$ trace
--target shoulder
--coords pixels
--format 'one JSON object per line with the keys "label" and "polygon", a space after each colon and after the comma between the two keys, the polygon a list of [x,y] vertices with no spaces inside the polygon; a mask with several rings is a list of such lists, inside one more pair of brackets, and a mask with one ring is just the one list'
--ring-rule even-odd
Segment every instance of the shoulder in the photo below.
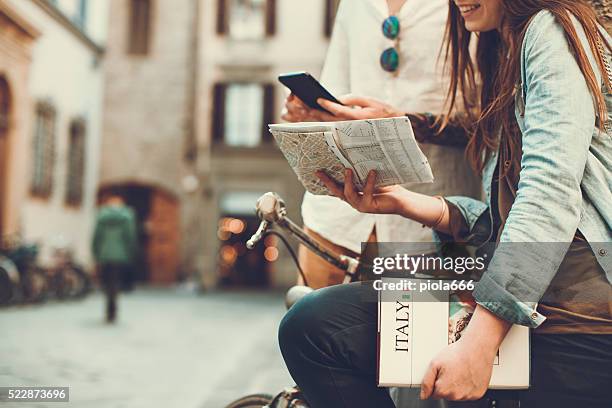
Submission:
{"label": "shoulder", "polygon": [[[563,26],[552,12],[544,10],[533,16],[527,29],[523,43],[523,57],[526,63],[532,62],[569,64],[576,64],[576,58],[568,40],[568,35]],[[575,30],[579,42],[578,44],[584,51],[599,81],[600,73],[595,56],[587,38],[587,35],[583,26],[573,14],[569,14],[570,20]]]}
{"label": "shoulder", "polygon": [[548,10],[542,10],[532,17],[525,34],[523,45],[526,51],[539,47],[545,47],[548,42],[548,46],[556,44],[567,44],[565,32],[562,26],[557,20],[554,14]]}

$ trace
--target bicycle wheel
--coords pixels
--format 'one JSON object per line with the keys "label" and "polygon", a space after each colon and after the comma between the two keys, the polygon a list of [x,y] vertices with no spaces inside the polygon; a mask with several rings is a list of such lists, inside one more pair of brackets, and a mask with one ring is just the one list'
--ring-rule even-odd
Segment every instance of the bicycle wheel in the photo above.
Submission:
{"label": "bicycle wheel", "polygon": [[73,265],[69,265],[57,271],[54,277],[53,282],[54,291],[57,298],[61,300],[80,297],[86,293],[88,289],[88,283],[86,273],[78,267]]}
{"label": "bicycle wheel", "polygon": [[17,288],[19,285],[20,278],[18,269],[12,261],[6,257],[0,256],[0,305],[8,305],[14,303],[17,297],[18,292]]}
{"label": "bicycle wheel", "polygon": [[266,394],[253,394],[241,398],[233,402],[226,406],[226,408],[261,408],[266,406],[273,401],[273,396]]}
{"label": "bicycle wheel", "polygon": [[80,284],[78,289],[75,294],[75,298],[80,298],[84,297],[92,291],[92,278],[84,269],[79,266],[72,264],[72,268],[78,277]]}
{"label": "bicycle wheel", "polygon": [[49,288],[49,281],[46,273],[42,268],[36,267],[29,267],[22,276],[23,280],[22,285],[23,301],[27,303],[41,303],[47,299]]}

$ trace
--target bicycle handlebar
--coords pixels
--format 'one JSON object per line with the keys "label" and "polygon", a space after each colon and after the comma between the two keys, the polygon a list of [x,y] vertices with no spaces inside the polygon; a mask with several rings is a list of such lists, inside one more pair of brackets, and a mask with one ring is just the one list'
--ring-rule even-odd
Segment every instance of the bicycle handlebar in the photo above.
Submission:
{"label": "bicycle handlebar", "polygon": [[262,239],[269,228],[274,224],[287,231],[310,250],[323,259],[340,269],[344,271],[346,275],[345,282],[350,282],[355,275],[360,265],[359,260],[349,256],[336,254],[330,251],[317,241],[306,233],[287,216],[286,204],[279,195],[273,192],[268,192],[260,197],[257,201],[256,208],[257,216],[262,220],[257,231],[247,243],[247,248],[251,249]]}

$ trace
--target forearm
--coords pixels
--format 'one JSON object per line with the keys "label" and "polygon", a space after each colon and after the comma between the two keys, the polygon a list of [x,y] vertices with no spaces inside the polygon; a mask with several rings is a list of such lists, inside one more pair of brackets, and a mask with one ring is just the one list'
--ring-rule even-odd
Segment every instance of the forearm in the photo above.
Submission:
{"label": "forearm", "polygon": [[399,205],[398,214],[429,227],[434,227],[438,231],[446,234],[450,233],[450,213],[445,202],[439,198],[426,195],[407,190],[401,198]]}
{"label": "forearm", "polygon": [[496,353],[512,325],[480,305],[478,304],[462,338],[472,342],[476,342],[484,352],[491,352]]}

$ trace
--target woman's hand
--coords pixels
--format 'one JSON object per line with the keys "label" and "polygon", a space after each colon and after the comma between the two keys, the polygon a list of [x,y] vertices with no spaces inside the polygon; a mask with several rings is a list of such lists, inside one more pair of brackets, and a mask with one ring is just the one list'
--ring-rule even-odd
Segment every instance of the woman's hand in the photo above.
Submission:
{"label": "woman's hand", "polygon": [[308,106],[300,99],[295,95],[292,92],[287,98],[285,102],[285,107],[282,114],[282,119],[288,122],[324,122],[341,120],[336,117],[326,112],[317,109],[313,109]]}
{"label": "woman's hand", "polygon": [[345,172],[345,182],[343,187],[339,185],[322,171],[316,173],[317,177],[323,182],[333,195],[345,201],[357,210],[364,213],[383,214],[401,214],[405,200],[410,200],[407,196],[408,190],[398,186],[393,186],[375,189],[376,175],[376,171],[371,171],[368,176],[367,181],[364,187],[363,193],[357,191],[354,185],[354,176],[352,171],[348,169]]}
{"label": "woman's hand", "polygon": [[396,117],[404,116],[405,112],[400,111],[392,106],[373,98],[348,95],[338,99],[343,105],[338,104],[324,99],[318,99],[317,103],[332,114],[338,120],[357,120]]}
{"label": "woman's hand", "polygon": [[316,172],[316,176],[324,183],[332,195],[345,201],[360,212],[378,214],[396,214],[411,219],[424,225],[431,226],[437,225],[436,230],[445,233],[449,233],[450,225],[449,211],[445,211],[445,206],[439,197],[433,197],[413,192],[397,185],[383,188],[376,188],[376,171],[370,171],[363,192],[357,192],[353,181],[354,175],[350,169],[346,169],[344,186],[339,185],[322,171]]}
{"label": "woman's hand", "polygon": [[510,328],[510,324],[478,305],[472,318],[460,340],[450,345],[440,352],[431,363],[422,381],[421,394],[421,399],[434,398],[454,401],[467,400],[476,400],[482,398],[486,392],[491,378],[494,359],[501,343]]}

